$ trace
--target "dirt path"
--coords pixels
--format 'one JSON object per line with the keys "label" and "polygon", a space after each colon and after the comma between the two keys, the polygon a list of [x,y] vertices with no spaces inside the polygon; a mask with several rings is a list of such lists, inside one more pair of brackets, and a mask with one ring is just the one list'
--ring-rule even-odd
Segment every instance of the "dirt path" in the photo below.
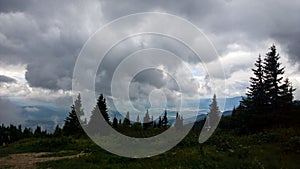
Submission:
{"label": "dirt path", "polygon": [[36,168],[36,163],[41,162],[51,161],[56,160],[66,159],[79,157],[85,154],[85,153],[82,152],[78,154],[74,155],[65,156],[59,157],[40,157],[44,155],[53,154],[49,152],[41,152],[39,153],[28,153],[16,154],[12,154],[6,157],[0,158],[0,168],[11,169],[31,169]]}

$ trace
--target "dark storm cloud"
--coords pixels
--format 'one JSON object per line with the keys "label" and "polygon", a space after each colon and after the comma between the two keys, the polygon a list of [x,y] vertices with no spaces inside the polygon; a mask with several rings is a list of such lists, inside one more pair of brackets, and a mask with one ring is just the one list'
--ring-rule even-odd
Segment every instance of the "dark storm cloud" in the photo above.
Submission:
{"label": "dark storm cloud", "polygon": [[32,87],[40,87],[50,89],[70,89],[72,73],[75,61],[81,48],[91,33],[93,33],[100,25],[101,15],[101,11],[95,2],[84,3],[84,7],[82,1],[62,1],[26,1],[26,5],[22,5],[24,1],[20,1],[19,4],[14,1],[1,1],[0,26],[0,61],[7,64],[27,64],[26,79]]}
{"label": "dark storm cloud", "polygon": [[0,12],[10,12],[23,11],[34,1],[32,0],[25,0],[27,1],[21,0],[0,0]]}
{"label": "dark storm cloud", "polygon": [[7,83],[15,83],[16,81],[16,79],[6,76],[2,75],[0,75],[0,83],[4,83],[2,82]]}
{"label": "dark storm cloud", "polygon": [[[222,0],[203,1],[195,0],[179,1],[175,2],[170,0],[164,1],[142,1],[138,0],[120,1],[115,0],[95,1],[32,1],[0,0],[0,61],[9,64],[13,64],[22,63],[27,65],[26,79],[31,86],[57,90],[58,89],[70,89],[73,67],[80,50],[84,43],[92,33],[105,23],[122,16],[138,12],[155,11],[165,12],[180,16],[194,23],[206,33],[216,36],[212,39],[215,44],[218,51],[222,54],[226,49],[227,44],[233,43],[237,43],[249,46],[255,48],[257,43],[267,39],[271,39],[286,46],[290,59],[300,62],[299,51],[300,2],[296,0],[286,1],[274,0],[258,1],[242,1],[234,0],[230,1]],[[114,61],[108,61],[102,68],[104,73],[98,76],[103,81],[109,80],[116,65]],[[164,43],[155,42],[156,47],[166,48],[168,51],[173,49]],[[125,48],[130,52],[137,47],[130,45]],[[197,63],[197,60],[186,60]],[[179,47],[175,47],[174,51]]]}
{"label": "dark storm cloud", "polygon": [[289,32],[278,33],[274,34],[274,38],[275,36],[281,44],[285,44],[284,45],[287,49],[288,55],[289,53],[289,58],[291,59],[291,63],[299,63],[300,61],[300,30],[299,28],[299,32],[295,33]]}
{"label": "dark storm cloud", "polygon": [[264,40],[271,39],[287,47],[287,49],[290,59],[296,61],[300,61],[300,47],[299,49],[300,41],[300,33],[299,29],[300,25],[300,2],[296,0],[286,1],[275,0],[258,1],[218,0],[206,1],[190,0],[173,2],[175,1],[143,1],[135,0],[123,1],[111,0],[102,2],[103,7],[102,8],[107,18],[114,19],[124,15],[126,15],[137,12],[153,11],[153,10],[171,13],[185,18],[191,21],[206,32],[204,33],[211,33],[217,37],[213,40],[217,49],[221,54],[225,51],[224,46],[230,43],[239,43],[251,47],[255,47],[256,44]]}
{"label": "dark storm cloud", "polygon": [[201,1],[195,0],[179,1],[167,0],[163,1],[157,0],[150,1],[130,0],[125,1],[111,0],[103,0],[102,3],[102,9],[105,14],[105,16],[111,19],[115,19],[122,16],[134,13],[148,12],[157,11],[166,11],[173,14],[185,17],[200,18],[204,17],[212,12],[213,9],[218,7],[219,2],[215,1]]}

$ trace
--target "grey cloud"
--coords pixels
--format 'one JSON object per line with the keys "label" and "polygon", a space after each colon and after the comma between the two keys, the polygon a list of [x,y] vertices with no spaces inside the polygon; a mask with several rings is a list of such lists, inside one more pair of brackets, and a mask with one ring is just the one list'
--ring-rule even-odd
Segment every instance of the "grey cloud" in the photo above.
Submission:
{"label": "grey cloud", "polygon": [[[224,46],[230,43],[239,43],[254,48],[257,43],[267,39],[273,39],[274,41],[287,46],[290,59],[296,61],[300,61],[299,50],[299,43],[300,11],[300,3],[296,0],[286,2],[278,0],[256,1],[240,1],[234,0],[230,1],[224,0],[202,1],[193,0],[181,1],[175,3],[172,1],[155,2],[157,1],[141,1],[135,0],[118,2],[120,1],[104,1],[102,8],[106,17],[110,19],[114,19],[121,16],[131,14],[137,12],[154,11],[156,10],[181,16],[193,22],[206,33],[214,35],[213,41],[221,55],[225,51]],[[117,8],[115,4],[119,4]]]}
{"label": "grey cloud", "polygon": [[4,82],[5,83],[15,83],[16,81],[16,79],[3,75],[0,75],[0,83]]}
{"label": "grey cloud", "polygon": [[[273,39],[278,42],[287,46],[290,59],[295,61],[299,61],[299,46],[300,2],[296,0],[286,2],[278,0],[256,1],[239,1],[235,0],[231,1],[221,0],[205,1],[191,0],[174,2],[169,0],[165,1],[142,1],[138,0],[120,1],[113,0],[101,1],[30,1],[22,2],[0,0],[0,56],[1,60],[9,64],[23,63],[27,65],[26,79],[31,86],[51,89],[55,90],[60,89],[71,89],[71,84],[72,72],[76,58],[82,46],[89,36],[101,26],[108,21],[126,15],[138,12],[153,11],[158,11],[165,12],[180,16],[194,23],[206,33],[214,36],[213,41],[220,54],[226,52],[225,46],[230,43],[239,43],[254,48],[258,42],[268,39]],[[198,63],[200,60],[196,60],[179,45],[166,40],[155,40],[155,37],[149,40],[143,39],[140,44],[128,43],[120,44],[121,50],[117,50],[104,60],[104,64],[100,65],[98,73],[105,72],[98,76],[97,82],[102,81],[97,86],[97,91],[110,91],[109,83],[116,67],[123,57],[139,49],[150,47],[155,47],[165,49],[181,56],[186,56],[185,61],[192,63]],[[233,69],[228,74],[237,70]],[[243,69],[243,67],[238,67],[237,69]]]}
{"label": "grey cloud", "polygon": [[22,117],[21,113],[21,109],[19,108],[15,105],[9,100],[5,98],[0,97],[0,124],[6,124],[4,125],[13,124],[20,124],[25,120]]}
{"label": "grey cloud", "polygon": [[[0,57],[2,61],[8,64],[28,64],[26,78],[31,86],[57,90],[58,89],[71,89],[71,84],[72,70],[76,59],[82,46],[89,36],[92,33],[100,26],[101,12],[98,8],[98,2],[88,2],[83,5],[81,1],[65,1],[61,2],[57,1],[34,1],[32,4],[30,0],[23,10],[13,10],[19,6],[10,2],[3,4],[12,10],[1,10],[0,17]],[[80,15],[84,13],[87,15]]]}
{"label": "grey cloud", "polygon": [[29,5],[34,1],[32,0],[21,1],[19,0],[0,0],[0,13],[3,12],[11,12],[22,11],[26,10]]}
{"label": "grey cloud", "polygon": [[131,0],[127,1],[109,0],[103,0],[102,3],[102,9],[108,19],[115,19],[122,16],[127,15],[134,13],[158,11],[164,12],[169,12],[172,14],[195,18],[198,17],[205,17],[208,13],[212,12],[212,8],[218,6],[219,2],[205,1],[189,0],[185,1],[181,1],[175,2],[171,0],[159,1],[160,0],[147,1]]}
{"label": "grey cloud", "polygon": [[146,70],[138,73],[140,74],[136,75],[132,81],[132,82],[136,82],[148,84],[153,86],[159,89],[165,85],[166,85],[166,80],[164,80],[164,75],[163,77],[162,71],[155,69]]}
{"label": "grey cloud", "polygon": [[[195,55],[186,47],[179,42],[173,39],[165,37],[161,37],[156,35],[144,35],[142,36],[133,37],[122,42],[113,47],[107,54],[102,61],[99,67],[96,79],[96,89],[98,93],[102,93],[110,95],[111,85],[113,74],[117,71],[117,67],[130,55],[137,51],[150,48],[154,48],[163,49],[172,53],[182,60],[181,62],[176,61],[175,59],[171,60],[166,60],[162,55],[159,60],[167,67],[169,72],[174,72],[180,67],[182,62],[196,63],[200,61],[198,57]],[[138,75],[132,80],[137,82],[147,84],[159,88],[168,85],[167,87],[172,88],[176,88],[176,86],[172,83],[167,84],[168,79],[163,79],[161,72],[157,71],[144,71],[142,76]],[[126,68],[128,72],[133,68],[134,68],[138,65],[142,65],[146,62],[149,62],[149,59],[139,59],[129,63]],[[150,50],[148,58],[152,55]]]}

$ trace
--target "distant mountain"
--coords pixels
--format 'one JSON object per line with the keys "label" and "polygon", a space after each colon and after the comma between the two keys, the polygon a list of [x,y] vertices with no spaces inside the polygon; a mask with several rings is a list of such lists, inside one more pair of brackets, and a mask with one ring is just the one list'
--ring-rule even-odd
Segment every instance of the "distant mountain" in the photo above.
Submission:
{"label": "distant mountain", "polygon": [[37,125],[41,126],[43,130],[47,130],[48,132],[52,132],[54,129],[56,125],[62,126],[67,115],[69,110],[58,108],[51,106],[40,106],[34,105],[36,106],[22,106],[20,107],[22,116],[25,120],[26,119],[24,124],[21,124],[25,127],[29,127],[33,129],[35,129]]}
{"label": "distant mountain", "polygon": [[231,116],[232,114],[232,110],[227,110],[229,111],[225,111],[221,114],[224,116]]}

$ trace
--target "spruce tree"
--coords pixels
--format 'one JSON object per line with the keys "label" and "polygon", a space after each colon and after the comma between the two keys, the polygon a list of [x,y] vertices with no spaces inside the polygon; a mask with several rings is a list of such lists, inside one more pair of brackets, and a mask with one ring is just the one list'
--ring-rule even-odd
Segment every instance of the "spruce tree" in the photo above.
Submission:
{"label": "spruce tree", "polygon": [[290,110],[290,109],[293,104],[293,93],[295,90],[292,85],[288,78],[286,79],[285,79],[284,83],[280,86],[279,99],[279,104],[281,108],[288,110]]}
{"label": "spruce tree", "polygon": [[124,117],[123,125],[129,127],[130,125],[130,119],[129,112],[127,112],[125,119]]}
{"label": "spruce tree", "polygon": [[162,127],[167,127],[168,123],[167,112],[165,109],[164,114],[164,115],[162,119]]}
{"label": "spruce tree", "polygon": [[110,119],[108,113],[106,102],[106,100],[103,95],[104,94],[100,94],[100,96],[99,96],[97,104],[100,111],[106,122],[110,124]]}
{"label": "spruce tree", "polygon": [[115,128],[119,127],[118,126],[118,121],[116,117],[114,117],[113,120],[112,126]]}
{"label": "spruce tree", "polygon": [[84,117],[84,112],[82,108],[81,96],[82,95],[78,94],[77,98],[74,103],[74,105],[75,111],[78,117],[79,117],[79,121],[82,123],[84,123],[83,119],[82,121],[81,118],[83,115]]}
{"label": "spruce tree", "polygon": [[140,129],[141,128],[141,124],[139,114],[138,114],[136,118],[136,122],[133,124],[133,128],[136,129]]}
{"label": "spruce tree", "polygon": [[[71,107],[71,110],[65,120],[65,123],[62,130],[63,130],[63,134],[66,135],[82,134],[83,132],[83,128],[82,130],[81,124],[79,120],[80,119],[79,115],[84,115],[81,102],[81,98],[79,94],[78,96],[74,103]],[[78,113],[80,114],[77,114]]]}
{"label": "spruce tree", "polygon": [[42,131],[40,126],[37,126],[34,132],[34,136],[37,137],[41,137],[42,135]]}
{"label": "spruce tree", "polygon": [[263,68],[262,62],[261,55],[259,55],[258,59],[255,64],[256,68],[257,69],[252,69],[254,76],[255,77],[250,77],[250,86],[247,94],[246,94],[249,100],[250,99],[252,104],[251,106],[255,109],[253,109],[250,111],[263,112],[266,104],[266,102],[265,89]]}
{"label": "spruce tree", "polygon": [[209,106],[209,113],[208,111],[209,123],[211,125],[216,124],[216,123],[220,116],[220,111],[218,105],[217,106],[216,94],[214,94],[213,97],[212,102]]}
{"label": "spruce tree", "polygon": [[54,130],[53,136],[58,137],[60,137],[62,134],[62,129],[58,126],[60,125],[56,125],[55,132]]}
{"label": "spruce tree", "polygon": [[81,126],[76,114],[75,107],[73,104],[71,107],[71,111],[70,111],[68,116],[66,117],[65,122],[63,128],[63,134],[66,135],[73,135],[80,132],[81,130]]}
{"label": "spruce tree", "polygon": [[97,100],[97,103],[93,110],[92,109],[90,120],[88,123],[87,128],[90,133],[95,134],[108,134],[106,133],[99,133],[100,129],[101,128],[102,128],[105,122],[109,124],[110,124],[109,117],[107,109],[105,97],[104,99],[103,94],[100,94],[100,95]]}
{"label": "spruce tree", "polygon": [[280,85],[283,78],[282,76],[284,73],[284,68],[281,67],[281,63],[279,63],[280,56],[279,55],[276,50],[275,44],[270,47],[270,51],[266,54],[266,57],[264,61],[264,74],[265,90],[267,105],[268,105],[270,110],[272,110],[270,113],[277,110],[279,101]]}
{"label": "spruce tree", "polygon": [[136,123],[140,123],[139,113],[137,116]]}
{"label": "spruce tree", "polygon": [[143,125],[144,129],[147,129],[150,125],[150,119],[151,121],[150,116],[148,110],[147,111],[144,117],[143,121]]}
{"label": "spruce tree", "polygon": [[159,118],[157,126],[159,128],[163,127],[162,126],[162,119],[160,115]]}
{"label": "spruce tree", "polygon": [[177,111],[176,116],[174,127],[177,129],[179,129],[183,127],[183,120],[182,115],[181,117]]}
{"label": "spruce tree", "polygon": [[245,98],[241,101],[239,106],[236,110],[236,116],[232,119],[236,119],[239,123],[234,123],[245,130],[242,131],[256,131],[264,128],[282,124],[284,120],[281,119],[284,112],[289,111],[289,107],[291,107],[293,102],[293,93],[295,90],[292,86],[288,79],[282,83],[284,73],[284,69],[279,61],[280,57],[276,50],[275,45],[272,45],[269,52],[266,55],[262,63],[260,55],[255,64],[256,69],[252,69],[255,76],[250,78],[250,86]]}

